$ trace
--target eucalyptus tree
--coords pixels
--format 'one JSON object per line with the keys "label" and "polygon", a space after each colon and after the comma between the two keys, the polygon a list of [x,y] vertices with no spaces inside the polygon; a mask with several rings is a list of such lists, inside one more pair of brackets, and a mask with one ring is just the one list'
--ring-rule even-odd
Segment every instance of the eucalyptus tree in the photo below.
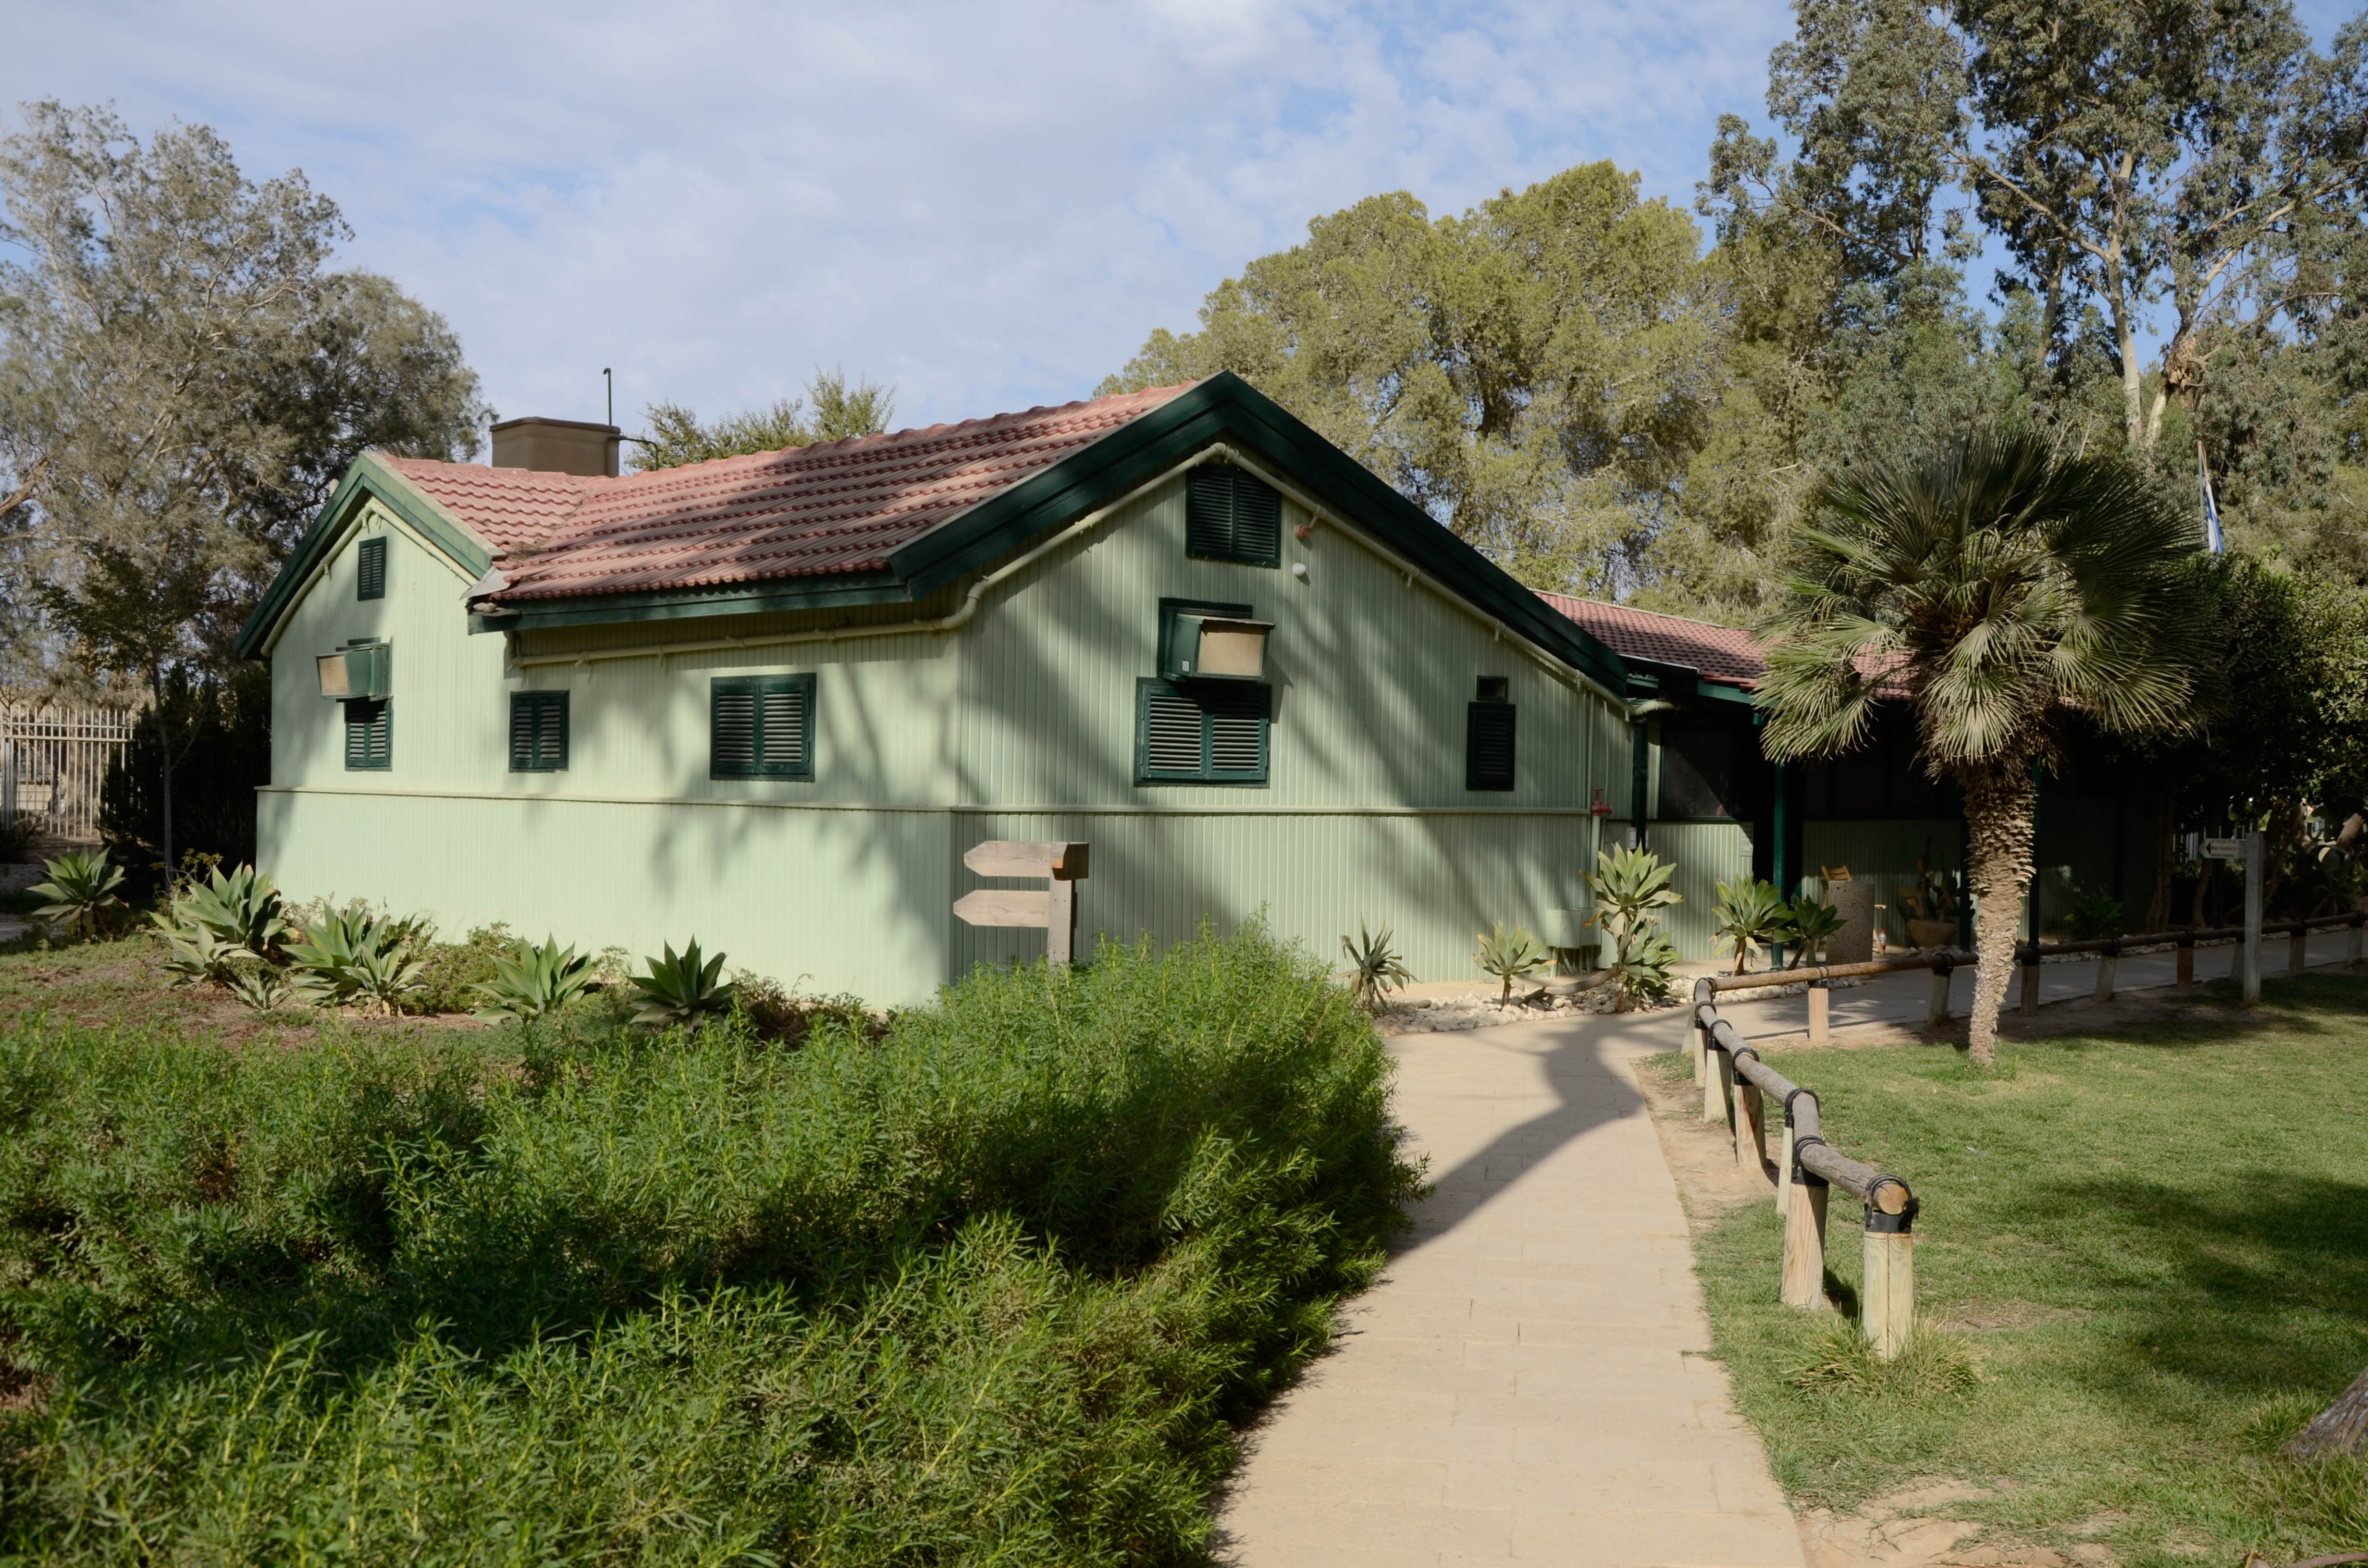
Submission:
{"label": "eucalyptus tree", "polygon": [[[348,234],[334,203],[293,172],[257,185],[244,176],[225,142],[203,127],[169,127],[143,144],[110,111],[44,102],[25,106],[23,127],[0,142],[0,549],[15,623],[7,653],[21,676],[70,681],[85,665],[145,687],[162,728],[168,675],[219,669],[236,625],[352,458],[366,445],[442,458],[473,452],[484,408],[449,327],[381,278],[332,269],[335,249]],[[172,859],[171,774],[176,749],[162,745],[165,859]]]}
{"label": "eucalyptus tree", "polygon": [[1252,261],[1205,297],[1197,332],[1157,331],[1100,392],[1121,392],[1233,370],[1292,412],[1452,529],[1534,585],[1608,592],[1634,586],[1673,508],[1714,391],[1717,309],[1692,222],[1662,200],[1639,200],[1635,178],[1603,162],[1572,168],[1520,191],[1507,190],[1466,213],[1437,219],[1406,192],[1373,197],[1311,222],[1306,243]]}
{"label": "eucalyptus tree", "polygon": [[2203,643],[2203,604],[2185,562],[2193,552],[2191,525],[2123,460],[2061,456],[2029,436],[1960,438],[1919,460],[1853,465],[1824,482],[1795,542],[1782,597],[1766,623],[1770,665],[1759,697],[1773,757],[1841,755],[1869,739],[1876,705],[1896,696],[1913,710],[1923,766],[1961,787],[1969,830],[1979,972],[1970,1033],[1972,1060],[1988,1065],[2032,862],[2033,768],[2055,756],[2073,720],[2128,736],[2175,733],[2185,726]]}
{"label": "eucalyptus tree", "polygon": [[635,468],[643,472],[723,458],[881,433],[894,415],[894,389],[860,377],[851,386],[843,369],[817,370],[801,396],[778,400],[768,406],[705,422],[686,406],[667,401],[648,405],[643,412],[651,435],[631,438],[639,448]]}

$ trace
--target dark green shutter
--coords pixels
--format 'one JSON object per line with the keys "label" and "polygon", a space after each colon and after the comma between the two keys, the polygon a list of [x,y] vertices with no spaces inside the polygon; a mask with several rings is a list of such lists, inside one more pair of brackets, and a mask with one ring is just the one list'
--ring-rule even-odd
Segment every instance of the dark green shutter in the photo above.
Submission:
{"label": "dark green shutter", "polygon": [[1516,707],[1507,702],[1474,701],[1467,706],[1466,790],[1479,791],[1507,791],[1515,789]]}
{"label": "dark green shutter", "polygon": [[1138,682],[1137,781],[1142,782],[1267,783],[1269,777],[1270,689],[1263,684],[1194,683],[1188,687],[1146,678]]}
{"label": "dark green shutter", "polygon": [[1187,556],[1269,567],[1281,565],[1281,509],[1279,494],[1256,477],[1233,467],[1211,463],[1193,469],[1188,477]]}
{"label": "dark green shutter", "polygon": [[358,600],[379,599],[384,597],[387,557],[387,541],[383,537],[365,540],[360,542],[358,554]]}
{"label": "dark green shutter", "polygon": [[814,715],[816,677],[811,674],[787,676],[719,677],[711,682],[712,777],[722,778],[779,778],[810,779],[814,776]]}
{"label": "dark green shutter", "polygon": [[509,745],[510,767],[512,771],[563,771],[568,767],[569,733],[569,692],[519,692],[511,694]]}
{"label": "dark green shutter", "polygon": [[391,770],[391,702],[387,700],[370,701],[351,700],[343,703],[346,734],[346,766],[348,770]]}

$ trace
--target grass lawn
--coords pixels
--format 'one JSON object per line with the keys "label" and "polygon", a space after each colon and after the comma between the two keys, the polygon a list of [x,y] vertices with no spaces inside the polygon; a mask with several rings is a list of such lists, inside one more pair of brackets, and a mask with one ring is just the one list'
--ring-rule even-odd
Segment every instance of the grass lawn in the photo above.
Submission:
{"label": "grass lawn", "polygon": [[[2100,1541],[2123,1563],[2230,1562],[2257,1549],[2271,1562],[2368,1547],[2368,1466],[2346,1462],[2304,1470],[2275,1458],[2277,1447],[2368,1365],[2368,978],[2317,977],[2272,986],[2256,1017],[2227,1009],[2112,1034],[2002,1042],[1999,1071],[1976,1074],[1956,1051],[1927,1045],[1771,1052],[1770,1062],[1820,1094],[1827,1132],[1840,1149],[1909,1178],[1923,1202],[1916,1245],[1918,1302],[1928,1334],[1919,1354],[1884,1369],[1853,1353],[1834,1322],[1782,1307],[1774,1290],[1782,1229],[1769,1201],[1698,1221],[1697,1253],[1718,1347],[1786,1491],[1807,1504],[1845,1509],[1919,1478],[1954,1478],[1989,1490],[1948,1513],[1998,1527],[1998,1537],[2058,1548]],[[1861,1264],[1859,1207],[1836,1192],[1828,1237],[1829,1294],[1853,1312]]]}

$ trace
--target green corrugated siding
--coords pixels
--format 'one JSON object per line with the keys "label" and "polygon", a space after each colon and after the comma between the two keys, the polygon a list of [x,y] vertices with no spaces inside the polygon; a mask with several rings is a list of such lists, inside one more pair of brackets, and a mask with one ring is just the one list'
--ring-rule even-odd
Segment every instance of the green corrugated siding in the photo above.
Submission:
{"label": "green corrugated siding", "polygon": [[[1476,935],[1500,919],[1543,936],[1544,911],[1583,903],[1582,869],[1592,863],[1593,822],[1578,814],[1159,814],[1077,812],[963,814],[956,818],[951,873],[958,893],[972,887],[1023,885],[982,882],[959,865],[962,848],[985,839],[1084,840],[1093,844],[1091,875],[1079,891],[1079,931],[1129,941],[1146,931],[1165,944],[1194,934],[1204,917],[1226,930],[1263,909],[1272,927],[1328,964],[1339,963],[1339,939],[1364,922],[1392,928],[1395,944],[1423,981],[1476,978],[1471,958]],[[951,946],[958,973],[975,962],[1042,956],[1043,937],[1031,931],[970,927],[953,923]]]}
{"label": "green corrugated siding", "polygon": [[1900,888],[1915,884],[1918,857],[1929,854],[1931,863],[1949,873],[1958,870],[1962,825],[1957,819],[1811,821],[1803,826],[1803,879],[1819,878],[1822,868],[1848,866],[1854,880],[1874,881],[1880,890],[1876,902],[1884,906],[1887,940],[1896,947],[1907,945],[1907,915],[1900,900]]}
{"label": "green corrugated siding", "polygon": [[1665,925],[1683,959],[1704,960],[1716,957],[1713,934],[1717,883],[1750,878],[1753,848],[1743,824],[1721,823],[1654,823],[1649,827],[1649,847],[1678,868],[1671,883],[1684,901],[1664,913]]}

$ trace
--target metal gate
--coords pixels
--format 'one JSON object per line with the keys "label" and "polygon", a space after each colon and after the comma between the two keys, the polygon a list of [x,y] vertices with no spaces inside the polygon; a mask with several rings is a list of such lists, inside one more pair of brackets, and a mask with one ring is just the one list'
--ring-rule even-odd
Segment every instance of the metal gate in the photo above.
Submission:
{"label": "metal gate", "polygon": [[0,820],[13,820],[17,813],[31,814],[43,836],[92,843],[97,839],[101,791],[108,766],[130,743],[136,716],[131,710],[106,707],[40,704],[0,696]]}

